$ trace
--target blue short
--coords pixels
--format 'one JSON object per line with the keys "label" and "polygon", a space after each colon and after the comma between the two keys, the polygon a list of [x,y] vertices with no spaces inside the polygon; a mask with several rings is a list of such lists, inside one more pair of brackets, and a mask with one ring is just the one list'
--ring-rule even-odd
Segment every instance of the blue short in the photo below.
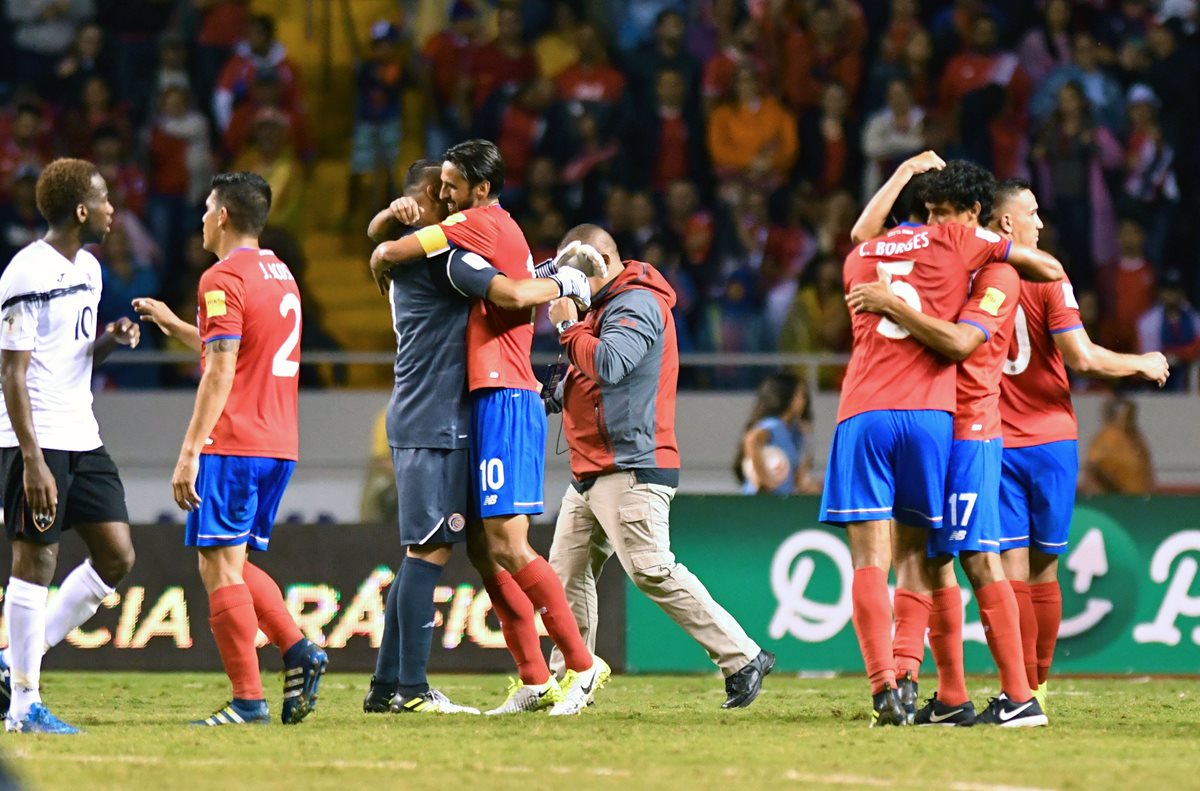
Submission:
{"label": "blue short", "polygon": [[1045,554],[1062,554],[1066,552],[1075,498],[1079,465],[1077,440],[1064,440],[1045,444],[1020,448],[1006,448],[1003,452],[1000,503],[1001,551],[1032,546]]}
{"label": "blue short", "polygon": [[248,545],[252,550],[266,551],[280,503],[295,466],[295,461],[266,458],[201,454],[196,489],[201,499],[200,508],[188,514],[185,533],[185,546],[206,547]]}
{"label": "blue short", "polygon": [[545,447],[547,428],[545,409],[538,393],[529,390],[506,388],[476,390],[472,395],[471,463],[473,475],[471,503],[476,515],[485,518],[523,514],[539,514],[543,512]]}
{"label": "blue short", "polygon": [[397,161],[402,135],[401,121],[397,120],[376,122],[356,121],[353,130],[351,158],[351,173],[362,174],[393,167]]}
{"label": "blue short", "polygon": [[946,515],[942,528],[931,533],[928,551],[929,556],[957,556],[959,552],[985,552],[1000,553],[1000,528],[999,495],[1003,446],[1000,438],[985,440],[955,440],[952,446],[945,487]]}
{"label": "blue short", "polygon": [[465,523],[470,484],[470,454],[468,449],[391,448],[396,485],[401,542],[403,546],[461,543],[466,540]]}
{"label": "blue short", "polygon": [[832,444],[819,517],[822,522],[835,525],[864,521],[893,519],[904,525],[937,529],[942,526],[945,480],[952,439],[952,417],[949,412],[930,410],[879,410],[862,413],[838,423]]}

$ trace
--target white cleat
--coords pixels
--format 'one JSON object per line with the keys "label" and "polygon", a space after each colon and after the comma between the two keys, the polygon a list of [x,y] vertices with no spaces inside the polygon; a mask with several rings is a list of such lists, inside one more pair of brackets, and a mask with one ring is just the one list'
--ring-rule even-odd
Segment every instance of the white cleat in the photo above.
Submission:
{"label": "white cleat", "polygon": [[489,716],[526,713],[549,709],[563,699],[564,693],[556,679],[552,677],[542,685],[526,685],[518,679],[510,679],[505,701],[500,707],[484,712]]}
{"label": "white cleat", "polygon": [[563,685],[564,695],[562,700],[554,705],[550,712],[550,716],[578,715],[594,702],[596,691],[605,685],[611,674],[611,669],[603,659],[593,655],[593,662],[591,668],[580,672],[568,670],[564,678]]}
{"label": "white cleat", "polygon": [[439,690],[431,688],[428,692],[414,696],[397,695],[393,700],[390,707],[392,712],[397,713],[456,714],[477,715],[481,714],[478,709],[453,703]]}

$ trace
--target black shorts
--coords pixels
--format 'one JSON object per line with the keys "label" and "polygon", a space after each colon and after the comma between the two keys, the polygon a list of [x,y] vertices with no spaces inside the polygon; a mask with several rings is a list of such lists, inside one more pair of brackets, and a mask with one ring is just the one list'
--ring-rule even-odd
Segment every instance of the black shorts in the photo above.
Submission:
{"label": "black shorts", "polygon": [[3,504],[6,532],[10,539],[19,538],[42,544],[57,544],[63,532],[76,524],[129,522],[124,490],[116,465],[103,447],[88,451],[70,451],[43,449],[43,456],[57,486],[58,498],[55,523],[42,529],[33,522],[33,515],[26,502],[23,477],[25,468],[20,448],[0,448],[0,470],[3,474]]}
{"label": "black shorts", "polygon": [[459,543],[465,541],[465,517],[471,479],[469,449],[392,448],[392,453],[398,499],[398,513],[402,546]]}

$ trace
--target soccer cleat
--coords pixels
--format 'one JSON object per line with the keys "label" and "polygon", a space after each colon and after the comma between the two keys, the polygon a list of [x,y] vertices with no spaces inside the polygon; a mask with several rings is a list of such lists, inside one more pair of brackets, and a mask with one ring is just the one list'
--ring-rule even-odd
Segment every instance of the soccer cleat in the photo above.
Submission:
{"label": "soccer cleat", "polygon": [[918,726],[969,726],[973,725],[976,715],[973,703],[969,700],[959,706],[951,706],[939,700],[936,691],[932,698],[928,699],[925,705],[916,713],[913,723]]}
{"label": "soccer cleat", "polygon": [[514,714],[538,711],[551,708],[563,698],[564,692],[553,675],[548,681],[541,685],[526,685],[518,679],[511,679],[507,688],[505,701],[500,707],[484,712],[488,716]]}
{"label": "soccer cleat", "polygon": [[872,721],[870,727],[880,727],[892,725],[898,726],[907,725],[907,720],[904,710],[899,701],[896,688],[886,685],[882,691],[873,695],[872,712]]}
{"label": "soccer cleat", "polygon": [[478,709],[453,703],[443,693],[436,689],[431,689],[419,695],[409,696],[397,694],[391,703],[390,710],[394,713],[460,714],[479,715]]}
{"label": "soccer cleat", "polygon": [[256,701],[249,704],[234,700],[228,703],[208,717],[202,720],[191,721],[190,725],[212,727],[230,725],[242,725],[255,724],[266,725],[270,723],[270,717],[266,700]]}
{"label": "soccer cleat", "polygon": [[305,639],[306,647],[292,663],[286,665],[284,675],[284,691],[281,715],[283,724],[298,724],[316,708],[320,679],[326,671],[328,661],[326,653],[317,646]]}
{"label": "soccer cleat", "polygon": [[6,730],[10,732],[63,735],[73,735],[81,733],[80,730],[58,719],[40,701],[33,704],[24,718],[18,722],[6,716],[5,723]]}
{"label": "soccer cleat", "polygon": [[[1047,701],[1048,687],[1048,682],[1042,682],[1034,692],[1034,697],[1036,698],[1044,713],[1048,713]],[[0,688],[0,694],[3,694],[3,688]]]}
{"label": "soccer cleat", "polygon": [[918,683],[913,677],[911,672],[906,672],[903,678],[899,679],[897,694],[898,699],[905,712],[906,724],[913,725],[917,711],[916,705],[918,698]]}
{"label": "soccer cleat", "polygon": [[7,717],[11,702],[11,668],[4,662],[2,653],[0,653],[0,717]]}
{"label": "soccer cleat", "polygon": [[999,697],[990,699],[987,708],[973,721],[978,725],[995,725],[1001,727],[1037,727],[1047,725],[1048,719],[1036,698],[1032,697],[1027,701],[1018,703],[1009,699],[1006,694],[1002,693]]}
{"label": "soccer cleat", "polygon": [[761,691],[763,679],[772,671],[776,660],[775,654],[761,649],[759,653],[750,663],[725,679],[725,686],[727,697],[721,707],[725,709],[747,707],[755,700]]}
{"label": "soccer cleat", "polygon": [[555,704],[548,714],[551,716],[578,715],[594,702],[596,691],[605,685],[611,674],[610,666],[601,657],[593,656],[592,666],[587,670],[577,672],[569,669],[565,674],[562,686],[563,692],[562,699]]}
{"label": "soccer cleat", "polygon": [[390,711],[390,706],[398,690],[397,684],[381,684],[372,676],[370,687],[363,701],[363,709],[365,713],[385,713]]}

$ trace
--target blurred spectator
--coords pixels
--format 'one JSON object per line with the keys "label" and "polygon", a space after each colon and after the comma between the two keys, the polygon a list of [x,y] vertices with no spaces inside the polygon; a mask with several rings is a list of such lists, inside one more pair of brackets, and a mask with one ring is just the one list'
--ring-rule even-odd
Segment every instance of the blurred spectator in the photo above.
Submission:
{"label": "blurred spectator", "polygon": [[1124,129],[1125,125],[1124,111],[1125,99],[1119,83],[1100,64],[1101,46],[1090,34],[1081,32],[1074,35],[1073,62],[1058,67],[1039,83],[1030,105],[1030,112],[1035,121],[1040,121],[1053,112],[1062,88],[1069,82],[1076,82],[1081,86],[1091,105],[1097,122],[1102,124],[1115,134]]}
{"label": "blurred spectator", "polygon": [[422,53],[426,62],[434,100],[429,108],[431,116],[426,124],[426,150],[429,156],[438,157],[454,142],[466,138],[465,130],[470,115],[468,94],[470,89],[467,68],[474,56],[475,39],[479,32],[478,14],[472,3],[465,0],[456,0],[451,7],[449,26],[437,32],[427,40]]}
{"label": "blurred spectator", "polygon": [[161,37],[159,44],[158,68],[154,81],[154,89],[156,94],[168,87],[176,86],[185,88],[192,94],[192,82],[188,68],[188,53],[186,40],[181,36],[175,33],[168,33]]}
{"label": "blurred spectator", "polygon": [[902,80],[910,87],[916,104],[926,109],[934,107],[937,80],[932,61],[933,56],[932,39],[926,31],[918,29],[905,42],[895,63],[884,60],[878,61],[872,69],[866,104],[867,109],[877,109],[885,104],[887,97],[887,89],[893,80]]}
{"label": "blurred spectator", "polygon": [[853,245],[849,234],[858,215],[858,204],[848,190],[831,194],[822,206],[822,214],[816,235],[819,251],[825,255],[831,255],[840,261],[848,255]]}
{"label": "blurred spectator", "polygon": [[159,40],[175,16],[179,0],[97,0],[99,14],[97,18],[105,28],[112,46],[113,70],[111,83],[114,93],[128,103],[132,118],[137,125],[143,121],[155,97],[156,68],[159,61]]}
{"label": "blurred spectator", "polygon": [[387,408],[378,413],[371,431],[371,448],[365,472],[363,486],[360,498],[360,521],[365,524],[391,524],[398,520],[398,499],[392,453],[387,436]]}
{"label": "blurred spectator", "polygon": [[103,30],[98,24],[91,23],[80,26],[76,33],[71,47],[59,61],[54,70],[54,86],[48,89],[47,95],[63,105],[68,105],[77,101],[82,92],[84,81],[92,76],[108,77],[111,72],[104,49],[105,35]]}
{"label": "blurred spectator", "polygon": [[233,53],[236,46],[246,38],[248,31],[250,0],[191,0],[200,16],[195,44],[194,77],[198,96],[207,97],[213,95],[223,66]]}
{"label": "blurred spectator", "polygon": [[271,69],[282,86],[283,105],[286,109],[305,114],[305,109],[299,72],[288,56],[285,46],[276,39],[276,27],[274,18],[260,14],[249,20],[247,40],[239,43],[221,71],[213,97],[213,111],[218,130],[223,134],[231,122],[235,105],[249,97],[251,87],[259,73]]}
{"label": "blurred spectator", "polygon": [[818,4],[809,12],[807,30],[796,27],[786,40],[780,71],[780,82],[785,100],[794,112],[800,113],[821,103],[823,89],[832,84],[839,85],[850,98],[857,97],[863,74],[863,61],[860,49],[864,41],[854,28],[862,22],[839,6]]}
{"label": "blurred spectator", "polygon": [[794,190],[787,196],[786,209],[780,222],[772,223],[767,233],[763,257],[762,276],[769,337],[778,339],[793,304],[800,277],[816,253],[816,241],[803,223],[804,195],[800,190]]}
{"label": "blurred spectator", "polygon": [[1078,83],[1068,83],[1060,90],[1058,105],[1039,132],[1031,155],[1037,168],[1039,201],[1055,221],[1072,280],[1081,288],[1090,288],[1094,278],[1095,251],[1112,250],[1116,243],[1112,241],[1113,207],[1102,170],[1116,166],[1120,161],[1120,146],[1108,130],[1094,122],[1089,104]]}
{"label": "blurred spectator", "polygon": [[204,116],[190,106],[190,98],[183,88],[169,87],[160,95],[158,116],[152,120],[147,133],[150,184],[147,220],[157,242],[170,258],[173,251],[180,250],[185,233],[195,219],[190,212],[202,203],[209,190],[212,172],[212,158],[208,125]]}
{"label": "blurred spectator", "polygon": [[[305,114],[288,109],[284,100],[282,84],[273,70],[267,69],[257,73],[251,87],[248,100],[239,104],[222,139],[226,162],[235,161],[244,154],[251,143],[255,122],[261,111],[265,109],[275,110],[287,119],[288,139],[290,145],[302,162],[309,163],[315,159],[316,151]],[[354,141],[350,158],[354,158]],[[399,140],[398,134],[395,142],[398,148]]]}
{"label": "blurred spectator", "polygon": [[1088,447],[1082,473],[1082,490],[1091,494],[1151,494],[1154,489],[1154,470],[1149,446],[1137,423],[1137,406],[1131,399],[1114,395],[1104,406],[1103,425]]}
{"label": "blurred spectator", "polygon": [[924,144],[924,110],[915,105],[909,85],[900,78],[890,81],[887,90],[887,105],[869,118],[864,129],[862,143],[864,157],[867,161],[862,186],[862,194],[865,200],[872,196],[883,182],[885,175],[892,173],[900,162],[921,150]]}
{"label": "blurred spectator", "polygon": [[693,13],[687,36],[687,49],[699,63],[707,63],[718,54],[723,44],[733,39],[740,23],[746,16],[743,4],[738,0],[706,0],[699,3],[692,3]]}
{"label": "blurred spectator", "polygon": [[126,146],[119,131],[113,126],[101,126],[93,134],[90,149],[91,159],[106,181],[110,201],[118,211],[128,211],[145,218],[147,207],[147,182],[144,173],[126,154]]}
{"label": "blurred spectator", "polygon": [[811,397],[806,383],[791,373],[769,375],[758,387],[755,404],[743,433],[733,468],[744,495],[767,494],[784,496],[802,493],[820,493],[819,483],[812,478],[813,459],[808,437],[812,423]]}
{"label": "blurred spectator", "polygon": [[1018,112],[1022,113],[1027,109],[1032,87],[1028,74],[1024,71],[1016,54],[998,49],[999,40],[996,20],[989,16],[981,16],[972,24],[972,33],[969,47],[950,59],[941,77],[939,85],[940,106],[943,113],[954,115],[961,101],[969,94],[989,84],[996,84],[1010,92]]}
{"label": "blurred spectator", "polygon": [[540,76],[550,79],[555,79],[564,71],[576,63],[580,57],[577,35],[578,18],[573,3],[566,0],[557,0],[553,3],[551,28],[539,37],[534,46],[534,52],[537,59]]}
{"label": "blurred spectator", "polygon": [[708,144],[716,174],[721,180],[736,179],[752,182],[760,189],[774,189],[796,162],[798,145],[795,119],[774,96],[763,96],[758,75],[751,67],[741,67],[737,73],[734,99],[715,108],[710,117],[708,128]]}
{"label": "blurred spectator", "polygon": [[95,0],[5,0],[6,19],[13,25],[12,32],[14,79],[17,84],[27,84],[37,89],[45,88],[54,75],[57,63],[72,45],[78,26],[96,14]]}
{"label": "blurred spectator", "polygon": [[1200,356],[1200,316],[1187,300],[1181,273],[1177,269],[1163,273],[1156,302],[1138,321],[1139,353],[1160,350],[1166,356],[1171,367],[1171,375],[1163,390],[1178,392],[1187,392],[1191,385],[1192,365]]}
{"label": "blurred spectator", "polygon": [[576,116],[575,142],[575,154],[562,168],[561,179],[570,196],[570,201],[582,217],[596,217],[602,212],[605,194],[617,180],[615,169],[620,148],[616,138],[603,136],[596,116],[591,111],[585,111]]}
{"label": "blurred spectator", "polygon": [[557,98],[554,83],[544,78],[535,78],[521,86],[509,102],[501,102],[498,96],[489,102],[489,110],[497,114],[495,120],[484,125],[485,137],[494,140],[504,160],[506,187],[521,187],[530,163],[535,155],[548,156],[560,163],[566,155],[570,129],[568,118]]}
{"label": "blurred spectator", "polygon": [[[695,351],[696,346],[693,335],[693,328],[701,296],[693,279],[682,265],[679,251],[666,236],[659,235],[648,240],[643,248],[642,259],[656,267],[671,285],[676,295],[676,301],[671,310],[676,323],[676,333],[680,354]],[[688,375],[685,371],[681,371],[681,376]]]}
{"label": "blurred spectator", "polygon": [[613,0],[609,5],[618,47],[623,50],[628,51],[642,45],[649,40],[652,29],[656,34],[665,14],[669,12],[678,16],[680,23],[680,37],[682,41],[683,13],[688,4],[677,0]]}
{"label": "blurred spectator", "polygon": [[[799,290],[780,335],[779,344],[780,351],[805,354],[838,353],[849,351],[851,335],[850,317],[845,303],[842,280],[841,265],[838,259],[827,256],[815,261],[801,277]],[[818,382],[821,390],[837,390],[845,369],[840,366],[821,366],[818,370]]]}
{"label": "blurred spectator", "polygon": [[7,134],[0,134],[0,205],[9,198],[9,191],[17,172],[24,168],[31,168],[38,172],[50,159],[50,152],[41,133],[42,115],[39,107],[35,104],[23,102],[16,106],[11,122],[7,126]]}
{"label": "blurred spectator", "polygon": [[575,39],[579,55],[578,61],[561,72],[555,80],[559,96],[573,115],[589,112],[595,118],[601,136],[606,142],[621,133],[626,114],[623,107],[625,77],[609,63],[607,52],[599,31],[594,25],[587,23],[576,26]]}
{"label": "blurred spectator", "polygon": [[269,225],[280,227],[295,237],[300,234],[305,220],[303,212],[303,196],[304,186],[300,162],[288,144],[288,119],[277,110],[267,108],[260,111],[255,121],[252,146],[235,165],[235,169],[255,172],[264,178],[271,188],[272,202],[268,220]]}
{"label": "blurred spectator", "polygon": [[701,205],[700,193],[695,184],[686,180],[676,180],[669,185],[665,194],[665,229],[672,247],[679,251],[683,268],[702,293],[706,293],[715,279],[718,260],[716,248],[717,220],[713,210]]}
{"label": "blurred spectator", "polygon": [[1181,194],[1175,171],[1175,149],[1165,138],[1157,117],[1157,98],[1147,86],[1135,84],[1129,93],[1129,111],[1130,130],[1125,150],[1124,208],[1140,219],[1148,231],[1146,254],[1156,267],[1162,265],[1170,232],[1176,217]]}
{"label": "blurred spectator", "polygon": [[[734,271],[725,279],[719,296],[707,303],[702,312],[701,343],[704,350],[719,353],[752,353],[768,351],[772,346],[768,337],[759,294],[759,284],[757,274],[744,266]],[[722,389],[744,389],[753,383],[752,369],[729,367],[721,367],[714,370],[712,385]]]}
{"label": "blurred spectator", "polygon": [[67,152],[71,155],[86,158],[89,154],[90,145],[94,134],[101,127],[110,127],[116,130],[126,146],[131,144],[133,137],[133,126],[130,115],[130,107],[125,101],[114,99],[110,86],[102,76],[92,75],[84,81],[78,103],[68,109],[64,116],[61,129]]}
{"label": "blurred spectator", "polygon": [[[131,305],[135,298],[158,294],[160,285],[158,273],[148,261],[136,259],[121,215],[117,215],[98,255],[101,265],[102,293],[98,311],[98,323],[102,326],[124,316],[138,322],[138,317]],[[103,389],[116,388],[145,388],[159,386],[160,380],[158,368],[150,365],[118,365],[107,365],[96,373],[97,385]],[[157,343],[157,335],[148,333],[149,346]]]}
{"label": "blurred spectator", "polygon": [[470,64],[469,73],[473,83],[473,102],[477,110],[497,91],[511,92],[535,79],[538,75],[537,61],[524,42],[519,11],[515,5],[507,4],[501,6],[497,14],[497,37],[475,51]]}
{"label": "blurred spectator", "polygon": [[1104,270],[1105,278],[1104,302],[1106,306],[1099,336],[1103,345],[1116,351],[1130,353],[1137,352],[1139,345],[1137,334],[1138,320],[1153,306],[1155,299],[1155,274],[1145,255],[1145,234],[1141,225],[1132,218],[1121,219],[1118,235],[1118,259],[1108,262]]}
{"label": "blurred spectator", "polygon": [[837,82],[830,82],[823,90],[819,109],[806,115],[801,127],[800,150],[800,177],[815,185],[821,195],[843,189],[858,189],[861,184],[861,170],[859,166],[861,136],[857,126],[850,120],[850,98],[845,88]]}
{"label": "blurred spectator", "polygon": [[668,8],[659,14],[655,23],[653,40],[641,46],[628,56],[625,70],[629,78],[628,84],[634,95],[639,115],[648,114],[654,105],[658,73],[669,68],[682,76],[685,86],[685,107],[691,107],[696,98],[700,67],[684,46],[685,23],[682,14],[676,10]]}
{"label": "blurred spectator", "polygon": [[1072,12],[1071,0],[1047,0],[1038,26],[1026,34],[1017,50],[1021,66],[1036,84],[1057,68],[1064,67],[1071,63],[1071,39],[1069,34]]}
{"label": "blurred spectator", "polygon": [[626,201],[626,229],[617,245],[618,249],[633,258],[640,258],[647,243],[657,232],[657,226],[655,206],[651,196],[642,190],[628,194]]}
{"label": "blurred spectator", "polygon": [[653,111],[639,116],[629,130],[626,151],[632,162],[630,170],[636,187],[643,188],[648,186],[660,195],[673,181],[688,180],[699,183],[707,183],[707,161],[705,135],[699,113],[689,108],[686,102],[686,86],[683,75],[674,69],[664,69],[658,73],[655,87],[656,99]]}
{"label": "blurred spectator", "polygon": [[524,227],[551,211],[563,207],[567,202],[559,181],[559,172],[552,159],[542,156],[532,158],[521,187],[512,191],[511,198],[506,199],[505,205],[513,217]]}
{"label": "blurred spectator", "polygon": [[919,17],[920,9],[919,0],[892,0],[887,28],[880,42],[879,56],[883,62],[894,63],[901,59],[909,43],[914,36],[925,32]]}
{"label": "blurred spectator", "polygon": [[1200,72],[1200,47],[1192,40],[1183,41],[1180,20],[1174,19],[1165,23],[1152,25],[1147,32],[1147,42],[1153,59],[1146,79],[1162,104],[1161,121],[1166,139],[1175,146],[1185,148],[1189,153],[1195,149],[1197,137],[1200,132],[1200,94],[1197,90],[1196,77]]}
{"label": "blurred spectator", "polygon": [[36,203],[36,183],[39,172],[36,167],[27,164],[20,166],[13,175],[11,186],[11,200],[0,204],[0,271],[6,268],[13,256],[20,250],[43,235],[48,227],[38,210]]}
{"label": "blurred spectator", "polygon": [[742,71],[747,70],[762,84],[769,76],[765,56],[761,49],[762,31],[757,21],[747,17],[738,24],[730,41],[705,64],[703,75],[703,96],[706,110],[710,110],[719,103],[734,99],[737,94],[737,82]]}
{"label": "blurred spectator", "polygon": [[[390,196],[397,194],[393,178],[402,136],[401,118],[403,91],[408,77],[400,49],[401,30],[388,20],[378,20],[371,26],[369,49],[365,57],[360,56],[355,66],[356,94],[353,140],[351,152],[347,216],[354,220],[363,197],[364,179],[369,176],[373,179],[373,190],[366,197],[369,206],[378,206],[387,203]],[[351,27],[355,51],[359,50],[358,39]],[[286,128],[291,132],[296,127],[290,117]]]}

